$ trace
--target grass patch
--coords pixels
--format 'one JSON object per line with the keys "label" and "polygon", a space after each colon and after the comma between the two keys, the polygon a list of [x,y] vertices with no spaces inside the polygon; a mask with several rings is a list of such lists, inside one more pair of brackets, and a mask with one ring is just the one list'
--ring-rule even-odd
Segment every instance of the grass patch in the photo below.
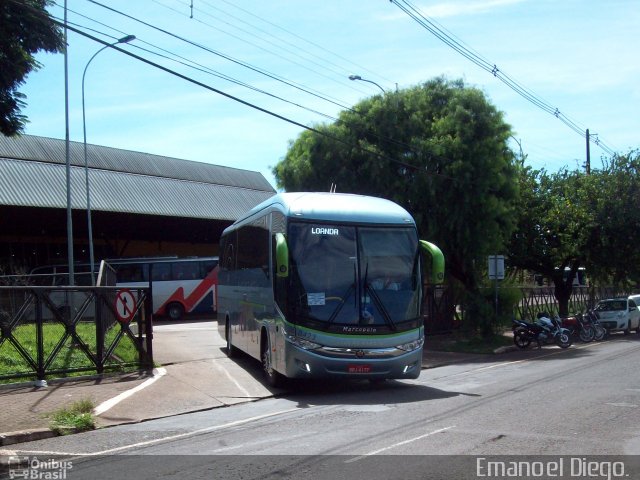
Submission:
{"label": "grass patch", "polygon": [[93,402],[87,398],[73,403],[71,406],[55,411],[51,415],[50,429],[58,434],[63,435],[95,429],[95,421],[92,412],[94,408]]}
{"label": "grass patch", "polygon": [[466,336],[457,333],[455,334],[432,336],[425,339],[425,350],[456,352],[461,353],[475,353],[488,354],[493,353],[497,348],[513,345],[513,339],[509,332],[507,335],[494,335],[488,338],[484,338],[479,336]]}
{"label": "grass patch", "polygon": [[[69,337],[48,368],[49,371],[58,370],[62,371],[79,369],[83,371],[47,375],[47,379],[84,375],[96,370],[93,362],[73,339]],[[135,345],[128,336],[121,338],[111,357],[104,361],[105,371],[131,371],[138,368],[139,356]],[[10,342],[5,340],[0,347],[0,376],[33,373],[33,375],[21,376],[26,380],[35,380],[35,374],[30,365]],[[11,331],[12,335],[33,360],[37,361],[36,325],[32,322],[18,326]],[[43,326],[43,349],[46,362],[65,335],[65,326],[57,322],[46,322]],[[95,322],[79,322],[75,328],[78,336],[93,355],[97,357],[97,343]],[[119,324],[115,324],[105,332],[105,351],[113,343],[121,328]],[[0,383],[6,383],[16,380],[4,379]]]}

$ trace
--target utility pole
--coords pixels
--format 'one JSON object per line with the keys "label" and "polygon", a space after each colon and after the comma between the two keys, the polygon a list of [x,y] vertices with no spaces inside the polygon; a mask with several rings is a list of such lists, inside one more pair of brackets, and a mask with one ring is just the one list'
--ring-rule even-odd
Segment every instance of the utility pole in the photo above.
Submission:
{"label": "utility pole", "polygon": [[590,175],[590,136],[589,129],[586,129],[586,167],[585,165],[587,175]]}

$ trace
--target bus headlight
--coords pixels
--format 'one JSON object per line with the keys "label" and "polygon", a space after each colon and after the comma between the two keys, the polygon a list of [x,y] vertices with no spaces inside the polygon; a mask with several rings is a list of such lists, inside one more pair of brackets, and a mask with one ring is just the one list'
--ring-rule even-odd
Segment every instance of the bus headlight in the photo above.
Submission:
{"label": "bus headlight", "polygon": [[287,341],[305,350],[313,350],[317,349],[321,347],[321,345],[299,337],[289,334],[285,335]]}
{"label": "bus headlight", "polygon": [[424,338],[421,338],[414,341],[399,345],[395,348],[397,348],[408,352],[416,350],[422,347],[424,343]]}

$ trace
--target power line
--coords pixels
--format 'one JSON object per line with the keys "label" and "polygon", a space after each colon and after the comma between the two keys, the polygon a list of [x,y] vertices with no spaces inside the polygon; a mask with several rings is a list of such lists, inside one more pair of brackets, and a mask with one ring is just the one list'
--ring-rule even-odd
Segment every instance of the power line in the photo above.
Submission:
{"label": "power line", "polygon": [[[225,34],[235,39],[248,44],[280,59],[302,68],[306,69],[323,78],[326,80],[334,81],[336,80],[320,71],[305,66],[296,61],[281,55],[253,42],[245,39],[239,36],[214,26],[197,18],[193,18],[193,20],[206,26],[214,30],[223,32]],[[169,6],[157,2],[157,0],[152,0],[167,9],[179,14],[183,14],[179,11]],[[245,33],[254,36],[256,36],[244,30],[240,29]],[[288,53],[298,56],[295,52],[288,51]],[[262,39],[262,40],[273,45],[273,42]],[[343,85],[351,87],[351,86],[344,82]],[[229,25],[227,22],[222,22],[225,23]]]}
{"label": "power line", "polygon": [[[294,43],[286,39],[276,35],[258,26],[233,15],[225,10],[214,6],[209,2],[205,0],[200,0],[199,3],[203,4],[216,11],[221,12],[239,22],[252,28],[293,48],[302,52],[306,57],[297,56],[306,60],[312,57],[339,70],[329,69],[332,72],[336,74],[341,81],[344,77],[345,70],[351,71],[355,70],[362,71],[366,71],[391,83],[392,81],[379,75],[363,66],[357,64],[291,31],[284,28],[230,2],[221,0],[226,4],[231,6],[241,11],[244,15],[252,17],[285,33],[293,38],[298,42]],[[350,64],[347,68],[333,61],[318,55],[302,47],[299,41],[312,46],[326,54],[328,54]],[[351,85],[353,89],[363,93],[360,89],[355,88]],[[314,64],[327,68],[314,61]],[[344,85],[348,85],[342,82],[338,82]]]}
{"label": "power line", "polygon": [[[247,83],[188,59],[156,45],[145,41],[141,38],[137,38],[138,43],[143,43],[169,55],[165,55],[136,45],[131,45],[131,47],[174,62],[203,73],[208,74],[229,82],[246,88],[316,114],[329,120],[335,121],[338,119],[323,112],[305,106],[251,85]],[[109,37],[116,38],[103,32],[72,22],[68,22],[68,24]],[[96,21],[70,9],[68,10],[74,13],[89,20]],[[105,24],[95,21],[108,28],[112,28]]]}
{"label": "power line", "polygon": [[[345,124],[339,119],[318,111],[287,100],[283,98],[252,86],[251,85],[210,69],[190,60],[185,59],[196,67],[174,59],[169,59],[171,60],[202,72],[208,73],[233,83],[253,90],[320,115],[328,119],[332,120],[337,124]],[[433,158],[445,160],[442,157],[430,152],[417,152],[408,144],[375,133],[368,130],[356,129],[351,125],[350,128],[359,134],[368,136],[377,139],[379,142],[403,148],[408,151],[417,154],[423,153]],[[120,13],[127,18],[131,19],[150,27],[158,29],[161,33],[170,35],[202,48],[209,51],[209,48],[200,45],[178,36],[172,33],[149,24],[141,20],[121,12],[116,11],[115,13]],[[138,42],[144,43],[167,53],[168,51],[143,40],[138,35]],[[134,45],[129,45],[133,48],[136,48],[164,58],[169,58],[165,56]],[[100,24],[111,29],[116,30],[101,22],[94,20],[87,16],[81,15],[82,17]],[[344,109],[358,114],[360,113],[351,108]],[[169,53],[178,58],[185,58],[170,52]],[[103,6],[93,0],[88,0],[89,2]],[[409,164],[403,164],[404,167],[409,168]],[[114,9],[107,7],[110,11]],[[241,62],[243,66],[245,62]]]}
{"label": "power line", "polygon": [[[350,64],[351,68],[355,66],[358,71],[366,71],[390,83],[394,83],[393,81],[379,74],[370,70],[366,67],[358,64],[338,54],[293,32],[276,24],[258,16],[247,10],[242,8],[235,4],[226,0],[220,0],[224,3],[242,11],[246,14],[255,18],[278,29],[297,39],[302,41]],[[325,59],[323,60],[337,67],[341,67],[341,66]],[[205,0],[204,4],[208,4]]]}
{"label": "power line", "polygon": [[141,24],[147,27],[155,30],[215,55],[225,59],[250,70],[287,85],[298,90],[331,103],[343,109],[349,109],[349,107],[311,90],[300,86],[294,83],[268,71],[239,60],[230,56],[178,35],[156,26],[101,3],[95,0],[86,0],[89,2]]}
{"label": "power line", "polygon": [[[311,127],[222,91],[202,82],[112,44],[87,33],[73,24],[67,24],[68,29],[82,36],[118,51],[138,60],[168,73],[249,107],[324,137],[397,165],[405,170],[418,172],[432,177],[436,177],[454,182],[461,180],[438,172],[427,171],[428,166],[420,167],[388,156],[380,152],[363,146],[360,142],[353,143],[316,128]],[[416,152],[410,145],[388,138],[382,137],[375,133],[358,129],[354,129],[352,125],[346,125],[357,133],[367,135],[381,141],[403,147],[408,152],[418,155],[425,155],[435,159],[450,161],[445,158],[431,152]],[[54,17],[53,21],[60,26],[64,26],[64,22]],[[246,86],[243,82],[239,82],[229,76],[229,81]],[[146,49],[129,45],[149,53],[159,55]],[[152,26],[132,17],[127,17],[147,25]],[[340,119],[336,119],[336,124],[345,124]],[[159,29],[164,33],[175,36],[169,32]],[[155,45],[144,42],[157,49]],[[359,112],[350,109],[354,114]],[[92,3],[98,3],[92,0],[88,0]],[[161,55],[164,59],[168,57]]]}
{"label": "power line", "polygon": [[[358,143],[354,144],[340,138],[294,120],[225,92],[145,58],[91,35],[76,27],[71,25],[67,25],[67,29],[101,44],[109,47],[117,51],[172,75],[213,92],[251,108],[291,124],[312,132],[336,142],[359,150],[395,164],[406,169],[455,182],[459,181],[459,179],[435,172],[431,172],[425,169],[387,156],[376,151],[364,147]],[[52,21],[60,26],[64,26],[64,23],[52,17]]]}
{"label": "power line", "polygon": [[[586,128],[581,126],[565,115],[557,108],[549,104],[530,90],[519,83],[500,70],[498,67],[468,48],[441,28],[407,0],[389,0],[434,36],[485,71],[491,74],[528,101],[548,113],[554,116],[571,129],[582,137],[586,139]],[[610,156],[615,156],[615,151],[609,147],[601,140],[593,141]]]}
{"label": "power line", "polygon": [[[226,12],[219,8],[213,6],[205,1],[199,1],[211,9],[222,13],[230,17],[236,21],[253,28],[266,36],[260,36],[220,18],[220,17],[207,12],[201,9],[198,12],[221,23],[259,40],[262,44],[268,44],[278,49],[281,49],[288,54],[326,70],[334,74],[340,80],[345,78],[343,67],[337,71],[308,57],[319,58],[296,46],[291,50],[292,45],[288,42],[277,37],[262,29]],[[193,18],[193,20],[214,30],[225,34],[297,66],[305,69],[327,80],[333,81],[358,91],[365,93],[346,82],[337,80],[316,69],[308,67],[300,63],[266,48],[262,45],[255,43],[224,30],[204,21],[199,18]],[[156,3],[180,15],[184,15],[184,13],[161,3],[157,0],[152,0]],[[286,45],[286,47],[278,44],[274,41],[270,40],[269,37],[274,39]],[[306,57],[298,53],[294,50],[299,50],[306,54]]]}

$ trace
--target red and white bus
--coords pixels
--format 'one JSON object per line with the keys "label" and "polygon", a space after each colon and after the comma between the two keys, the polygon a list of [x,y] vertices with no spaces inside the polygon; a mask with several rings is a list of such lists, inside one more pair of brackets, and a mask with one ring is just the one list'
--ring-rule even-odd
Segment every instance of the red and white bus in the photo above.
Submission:
{"label": "red and white bus", "polygon": [[[218,257],[190,257],[186,258],[170,257],[143,257],[139,258],[104,259],[100,274],[105,274],[105,269],[115,272],[115,285],[130,288],[150,288],[152,293],[153,311],[154,315],[165,316],[172,320],[180,320],[187,314],[216,314],[217,307]],[[65,265],[36,267],[31,273],[31,280],[41,278],[36,284],[62,285],[67,284],[68,267]],[[77,285],[92,285],[89,265],[76,265],[75,277]]]}
{"label": "red and white bus", "polygon": [[172,320],[181,320],[185,314],[214,314],[217,310],[217,295],[218,257],[196,257],[192,258],[144,258],[108,260],[104,261],[116,271],[116,285],[131,288],[151,287],[152,293],[154,315],[166,316]]}

